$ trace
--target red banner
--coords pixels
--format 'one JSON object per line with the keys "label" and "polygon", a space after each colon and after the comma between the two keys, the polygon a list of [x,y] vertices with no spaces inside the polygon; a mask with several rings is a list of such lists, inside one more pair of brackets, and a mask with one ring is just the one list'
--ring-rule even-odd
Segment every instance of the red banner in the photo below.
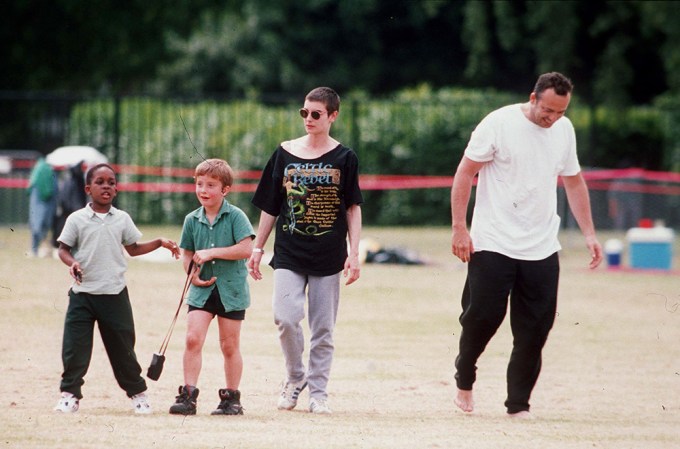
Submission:
{"label": "red banner", "polygon": [[[655,194],[680,195],[680,185],[663,185],[667,184],[680,184],[680,173],[664,172],[656,172],[633,168],[631,169],[607,169],[582,172],[591,190],[609,190],[614,181],[628,179],[630,183],[623,185],[617,184],[617,190]],[[192,181],[194,169],[163,167],[148,167],[129,165],[112,165],[119,175],[137,175],[156,176],[166,178],[179,178],[175,181],[168,180],[131,182],[121,181],[118,186],[120,191],[141,192],[163,192],[190,193],[194,192],[194,185]],[[363,190],[389,190],[412,189],[451,188],[453,176],[384,175],[360,175],[360,185]],[[248,180],[254,182],[238,182],[231,189],[235,192],[254,192],[261,173],[260,171],[237,171],[236,176],[238,180]],[[0,188],[27,188],[29,179],[13,178],[0,178]],[[23,164],[20,168],[29,169],[30,165],[24,164],[29,161],[13,161]]]}

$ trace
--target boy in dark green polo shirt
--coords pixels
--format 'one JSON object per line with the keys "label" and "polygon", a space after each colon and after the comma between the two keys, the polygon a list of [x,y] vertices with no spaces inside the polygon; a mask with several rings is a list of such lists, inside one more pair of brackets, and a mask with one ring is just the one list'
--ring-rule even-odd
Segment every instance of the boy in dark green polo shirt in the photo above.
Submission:
{"label": "boy in dark green polo shirt", "polygon": [[243,367],[243,362],[240,350],[240,336],[241,324],[245,317],[245,310],[250,304],[250,298],[245,260],[251,255],[254,235],[252,225],[243,211],[227,202],[226,197],[232,186],[234,177],[232,169],[223,159],[209,159],[200,163],[195,171],[196,196],[202,206],[185,217],[180,243],[185,272],[193,259],[195,268],[187,298],[188,308],[186,345],[183,359],[184,385],[180,386],[176,401],[170,408],[170,414],[195,415],[199,390],[196,386],[201,368],[203,346],[210,323],[217,314],[220,345],[224,359],[226,388],[218,390],[220,402],[213,415],[243,415],[239,388]]}

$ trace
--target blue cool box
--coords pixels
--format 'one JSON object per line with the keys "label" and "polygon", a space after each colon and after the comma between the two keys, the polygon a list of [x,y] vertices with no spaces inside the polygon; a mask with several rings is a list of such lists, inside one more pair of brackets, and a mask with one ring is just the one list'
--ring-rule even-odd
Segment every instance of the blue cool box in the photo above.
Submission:
{"label": "blue cool box", "polygon": [[628,231],[626,235],[629,245],[629,260],[631,268],[670,270],[672,265],[673,241],[674,239],[673,230],[669,228],[659,227],[652,228],[633,228]]}

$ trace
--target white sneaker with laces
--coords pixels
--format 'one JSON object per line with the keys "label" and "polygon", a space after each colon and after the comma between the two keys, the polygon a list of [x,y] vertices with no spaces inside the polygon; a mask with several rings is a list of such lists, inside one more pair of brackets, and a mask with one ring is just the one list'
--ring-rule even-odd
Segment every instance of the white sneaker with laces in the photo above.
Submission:
{"label": "white sneaker with laces", "polygon": [[135,395],[131,398],[134,410],[136,414],[151,414],[152,410],[151,406],[148,400],[148,397],[145,392]]}
{"label": "white sneaker with laces", "polygon": [[57,411],[65,413],[74,413],[78,411],[79,407],[79,401],[72,393],[66,392],[62,392],[61,397],[58,402],[53,411]]}
{"label": "white sneaker with laces", "polygon": [[317,414],[333,414],[328,404],[326,399],[311,398],[310,403],[310,412]]}
{"label": "white sneaker with laces", "polygon": [[303,379],[302,381],[296,383],[294,382],[286,382],[282,389],[281,394],[278,400],[278,409],[283,410],[292,410],[297,404],[298,398],[300,393],[306,388],[307,384],[307,380]]}

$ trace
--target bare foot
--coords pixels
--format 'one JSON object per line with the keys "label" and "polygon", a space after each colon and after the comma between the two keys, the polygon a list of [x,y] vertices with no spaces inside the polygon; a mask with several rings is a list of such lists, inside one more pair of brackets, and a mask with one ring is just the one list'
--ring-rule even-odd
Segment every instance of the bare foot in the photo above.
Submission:
{"label": "bare foot", "polygon": [[526,411],[522,411],[514,413],[508,413],[509,418],[527,420],[533,419],[533,417],[529,411],[525,410]]}
{"label": "bare foot", "polygon": [[472,390],[462,390],[458,389],[457,395],[455,399],[454,398],[454,403],[463,411],[468,413],[473,411],[474,407],[474,403]]}

